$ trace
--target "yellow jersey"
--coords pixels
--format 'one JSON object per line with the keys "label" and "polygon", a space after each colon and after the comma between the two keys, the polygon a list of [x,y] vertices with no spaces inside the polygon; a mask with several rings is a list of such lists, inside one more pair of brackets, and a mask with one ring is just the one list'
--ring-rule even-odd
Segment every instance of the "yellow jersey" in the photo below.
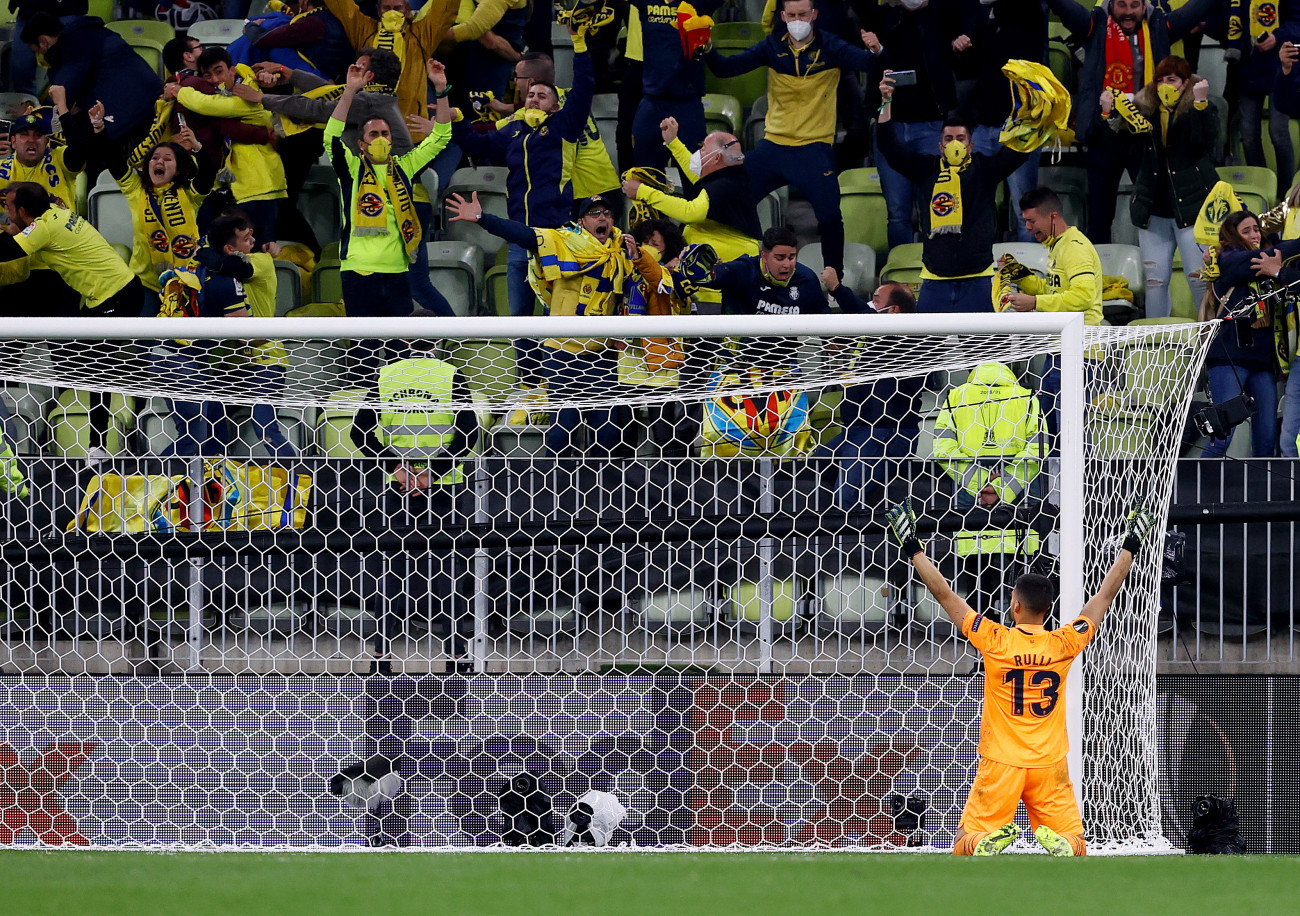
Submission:
{"label": "yellow jersey", "polygon": [[23,165],[14,154],[0,161],[0,189],[21,182],[30,182],[40,185],[48,192],[52,201],[58,206],[71,210],[76,207],[76,177],[79,173],[68,168],[65,159],[65,147],[49,146],[41,159],[31,166]]}
{"label": "yellow jersey", "polygon": [[1050,766],[1065,758],[1068,751],[1065,703],[1065,680],[1074,658],[1091,642],[1096,627],[1087,617],[1078,617],[1066,626],[1048,632],[1043,626],[1022,624],[1011,629],[971,610],[962,622],[962,632],[980,652],[984,663],[984,698],[979,748],[980,755],[1010,766],[1033,768]]}
{"label": "yellow jersey", "polygon": [[70,211],[51,207],[15,236],[14,240],[28,256],[38,255],[41,263],[57,271],[66,284],[85,298],[85,308],[92,309],[123,290],[135,276],[99,232],[85,219]]}
{"label": "yellow jersey", "polygon": [[1034,276],[1016,283],[1022,291],[1036,297],[1035,310],[1055,312],[1083,311],[1086,325],[1099,325],[1103,317],[1102,305],[1103,275],[1102,265],[1096,249],[1078,227],[1071,226],[1056,237],[1044,242],[1049,249],[1048,272],[1046,278]]}

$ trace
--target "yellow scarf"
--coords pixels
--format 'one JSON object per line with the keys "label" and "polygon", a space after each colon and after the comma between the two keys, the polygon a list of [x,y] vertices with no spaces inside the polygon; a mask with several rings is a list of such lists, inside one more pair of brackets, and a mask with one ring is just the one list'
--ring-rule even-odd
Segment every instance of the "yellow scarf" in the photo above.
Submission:
{"label": "yellow scarf", "polygon": [[151,154],[157,145],[171,138],[170,120],[174,109],[175,102],[159,98],[155,103],[155,117],[146,136],[127,156],[127,166],[134,169],[140,167]]}
{"label": "yellow scarf", "polygon": [[390,158],[387,164],[385,181],[381,187],[376,170],[365,155],[359,157],[358,184],[354,196],[352,220],[353,233],[357,235],[384,235],[388,234],[387,207],[396,206],[395,217],[408,259],[414,261],[416,250],[422,239],[421,225],[413,205],[412,186],[410,180],[401,169],[395,158]]}
{"label": "yellow scarf", "polygon": [[1194,235],[1198,244],[1209,246],[1217,246],[1219,229],[1229,214],[1243,208],[1231,185],[1224,181],[1218,181],[1213,187],[1200,208],[1194,226]]}
{"label": "yellow scarf", "polygon": [[197,224],[197,210],[189,193],[173,182],[161,187],[151,187],[146,179],[142,180],[144,187],[143,233],[148,243],[151,263],[161,270],[172,267],[189,267],[197,250],[200,235]]}
{"label": "yellow scarf", "polygon": [[1276,30],[1279,23],[1277,0],[1251,0],[1249,10],[1249,32],[1252,43],[1258,43],[1265,35]]}
{"label": "yellow scarf", "polygon": [[[280,128],[286,137],[321,127],[318,122],[306,122],[275,112],[273,118],[278,119]],[[344,85],[325,85],[300,93],[301,97],[317,100],[337,101],[345,89]],[[372,82],[363,86],[361,91],[396,96],[395,87]]]}
{"label": "yellow scarf", "polygon": [[1283,240],[1290,240],[1300,238],[1300,208],[1294,207],[1287,207],[1285,213],[1283,233]]}
{"label": "yellow scarf", "polygon": [[945,234],[960,234],[963,216],[962,196],[960,175],[968,166],[972,157],[968,155],[959,165],[954,166],[943,159],[940,172],[933,186],[930,203],[930,237]]}
{"label": "yellow scarf", "polygon": [[406,47],[404,32],[406,21],[402,13],[390,10],[379,20],[377,32],[372,43],[375,48],[393,52],[404,65],[404,58]]}

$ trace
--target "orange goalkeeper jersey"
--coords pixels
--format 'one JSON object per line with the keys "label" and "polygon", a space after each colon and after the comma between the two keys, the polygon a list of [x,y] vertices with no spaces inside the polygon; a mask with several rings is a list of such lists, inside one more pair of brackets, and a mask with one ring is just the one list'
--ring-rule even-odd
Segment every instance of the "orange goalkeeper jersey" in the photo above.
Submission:
{"label": "orange goalkeeper jersey", "polygon": [[1021,625],[1010,629],[970,610],[963,621],[962,631],[984,658],[984,701],[979,752],[983,757],[1016,767],[1046,767],[1064,759],[1068,750],[1065,703],[1065,679],[1074,658],[1090,643],[1096,628],[1086,617],[1078,617],[1067,626],[1048,632],[1040,625]]}

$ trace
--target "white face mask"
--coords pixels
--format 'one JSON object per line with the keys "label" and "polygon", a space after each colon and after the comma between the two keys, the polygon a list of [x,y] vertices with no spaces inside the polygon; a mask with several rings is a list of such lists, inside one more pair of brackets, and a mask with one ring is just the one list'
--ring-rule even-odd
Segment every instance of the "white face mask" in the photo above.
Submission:
{"label": "white face mask", "polygon": [[913,11],[920,10],[928,5],[929,0],[901,0],[902,5],[908,10]]}
{"label": "white face mask", "polygon": [[[702,175],[704,158],[701,151],[697,150],[691,156],[688,165],[689,170],[698,177]],[[711,157],[715,154],[710,154]]]}
{"label": "white face mask", "polygon": [[800,42],[808,38],[812,31],[812,23],[804,20],[794,20],[786,23],[787,31],[793,40]]}

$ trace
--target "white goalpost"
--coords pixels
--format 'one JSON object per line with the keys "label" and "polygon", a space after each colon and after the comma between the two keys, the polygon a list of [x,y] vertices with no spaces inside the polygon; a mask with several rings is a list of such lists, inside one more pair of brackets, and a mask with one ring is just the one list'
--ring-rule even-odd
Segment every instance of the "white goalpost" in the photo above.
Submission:
{"label": "white goalpost", "polygon": [[[0,843],[163,848],[490,848],[557,843],[581,799],[613,797],[609,842],[647,848],[948,849],[975,766],[982,681],[975,655],[898,558],[882,519],[891,502],[913,499],[936,563],[978,610],[1000,614],[1018,573],[1043,570],[1059,580],[1058,624],[1070,620],[1100,583],[1127,512],[1140,499],[1166,519],[1185,418],[1215,324],[1085,327],[1081,315],[1034,314],[471,318],[7,319],[0,347],[0,541],[0,757],[53,774],[42,804],[67,819],[5,821]],[[1098,635],[1067,680],[1070,762],[1092,852],[1147,853],[1169,850],[1161,833],[1154,706],[1161,547],[1145,552]]]}

